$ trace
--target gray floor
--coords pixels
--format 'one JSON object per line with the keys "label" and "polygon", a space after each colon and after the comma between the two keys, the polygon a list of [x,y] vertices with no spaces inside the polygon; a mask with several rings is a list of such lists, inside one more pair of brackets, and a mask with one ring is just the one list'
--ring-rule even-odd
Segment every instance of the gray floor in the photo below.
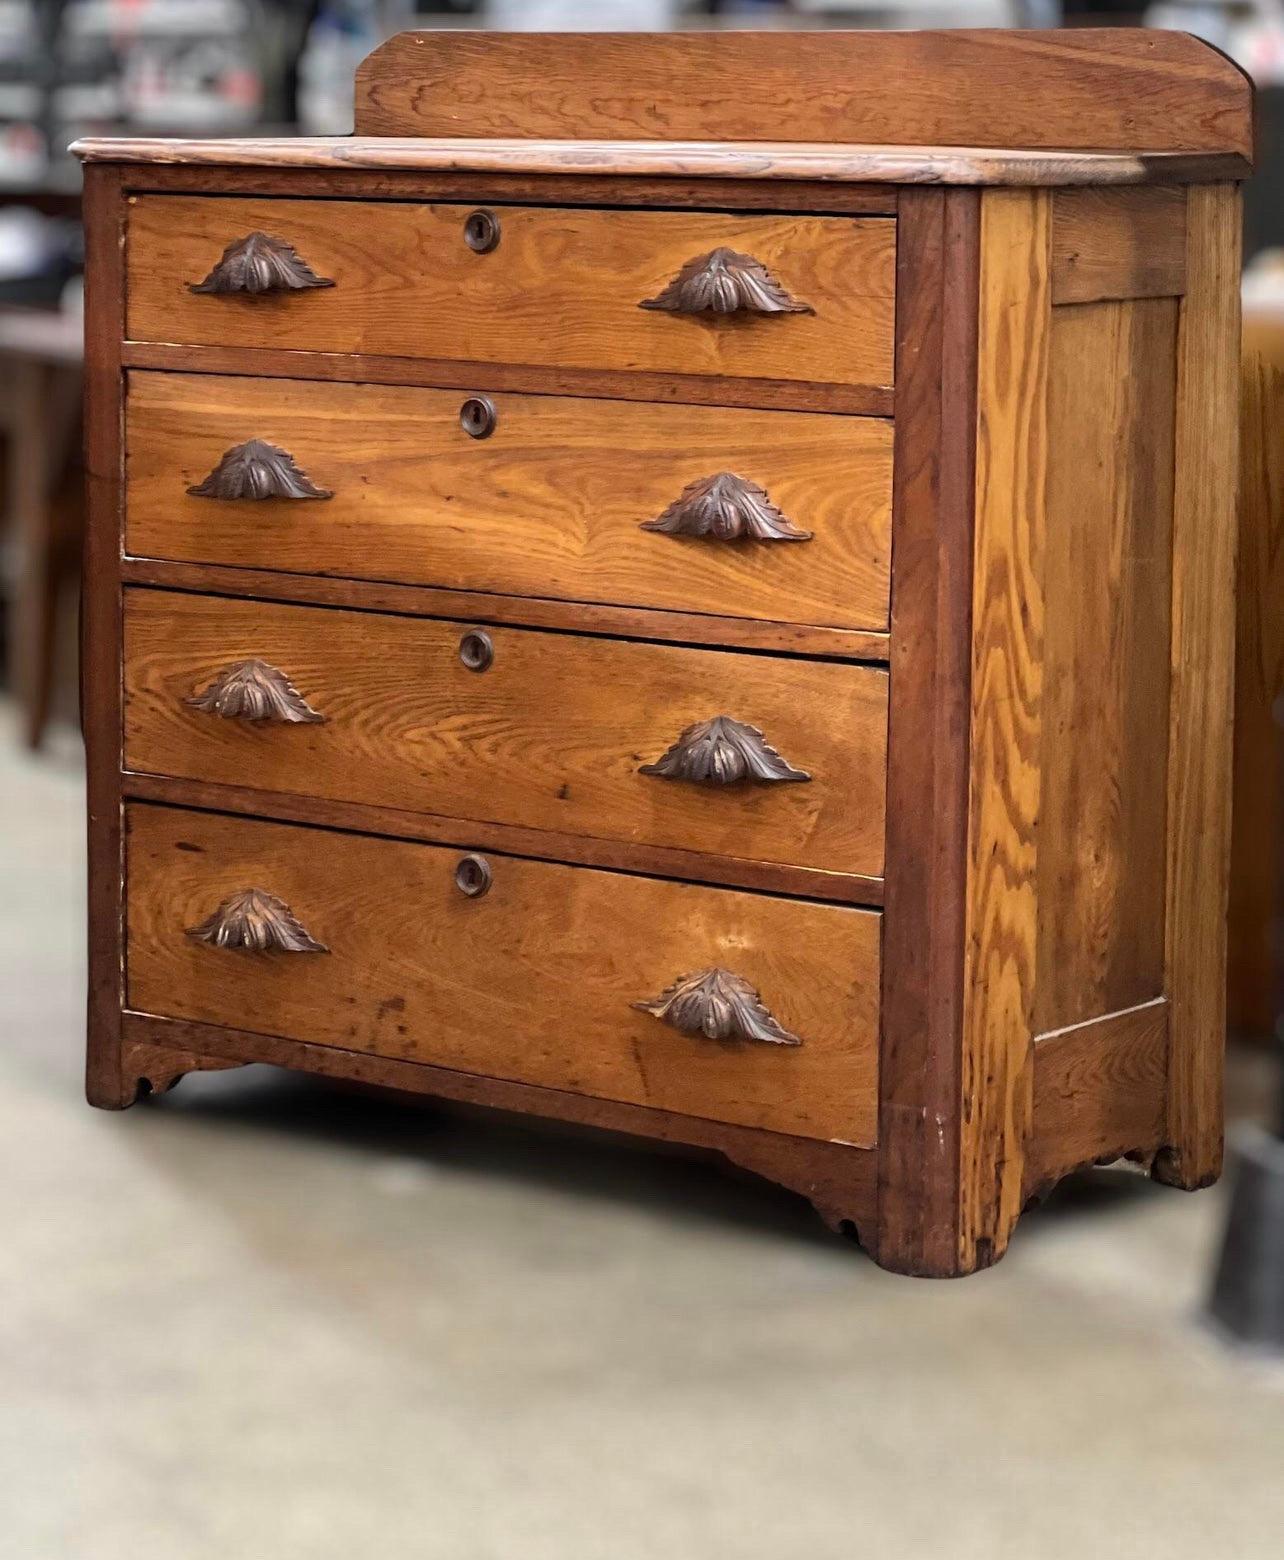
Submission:
{"label": "gray floor", "polygon": [[0,1447],[0,1558],[11,1560],[603,1560],[1076,1560],[1123,1553],[1233,1560],[1279,1557],[1284,1526],[1284,1369],[1228,1352],[1197,1321],[1222,1195],[1183,1196],[1122,1174],[1091,1177],[1027,1220],[1006,1262],[954,1285],[898,1281],[821,1232],[804,1206],[773,1188],[632,1146],[351,1095],[263,1069],[190,1078],[169,1098],[120,1115],[91,1112],[81,1101],[81,790],[73,743],[38,763],[15,757],[11,728],[0,719]]}

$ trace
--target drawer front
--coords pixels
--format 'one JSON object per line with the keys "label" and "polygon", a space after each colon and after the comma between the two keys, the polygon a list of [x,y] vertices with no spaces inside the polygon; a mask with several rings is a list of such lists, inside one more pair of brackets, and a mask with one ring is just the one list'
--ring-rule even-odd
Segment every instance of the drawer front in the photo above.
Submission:
{"label": "drawer front", "polygon": [[[125,765],[136,771],[692,851],[879,877],[883,857],[887,677],[878,669],[507,628],[471,629],[469,624],[135,590],[125,593]],[[734,784],[701,783],[695,778],[711,758]],[[688,727],[720,718],[726,723],[682,742]],[[661,761],[665,773],[642,773],[643,766]]]}
{"label": "drawer front", "polygon": [[833,626],[885,628],[889,593],[891,424],[864,418],[502,394],[479,398],[426,389],[144,373],[129,378],[126,548],[135,555]]}
{"label": "drawer front", "polygon": [[[459,851],[137,804],[128,812],[127,1000],[133,1010],[244,1029],[816,1138],[870,1145],[875,1139],[880,917],[875,913],[497,856],[484,858],[490,881],[484,894],[466,895],[483,870],[474,860],[461,874]],[[698,1024],[716,1025],[714,989],[729,994],[726,1038],[708,1038]],[[655,1002],[681,977],[714,973],[676,1003]],[[661,1008],[667,1018],[633,1006],[640,1001]]]}
{"label": "drawer front", "polygon": [[[889,386],[892,381],[895,223],[892,219],[750,216],[644,211],[599,211],[495,206],[499,241],[487,252],[476,252],[471,205],[275,200],[152,195],[131,204],[128,240],[128,335],[137,340],[367,354],[473,362]],[[691,262],[728,250],[737,262],[711,262],[716,274],[678,279]],[[715,298],[734,312],[709,312]]]}

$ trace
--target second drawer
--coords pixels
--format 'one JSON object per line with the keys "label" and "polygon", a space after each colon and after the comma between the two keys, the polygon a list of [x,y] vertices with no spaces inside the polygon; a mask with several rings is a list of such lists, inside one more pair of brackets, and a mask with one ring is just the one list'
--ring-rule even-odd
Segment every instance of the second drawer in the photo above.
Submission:
{"label": "second drawer", "polygon": [[149,590],[130,590],[125,601],[125,766],[133,771],[687,851],[878,877],[883,865],[887,675],[871,666],[801,660],[336,610],[237,601]]}
{"label": "second drawer", "polygon": [[892,424],[869,418],[527,395],[463,396],[459,391],[137,372],[129,378],[126,548],[134,555],[850,628],[883,629],[888,614]]}

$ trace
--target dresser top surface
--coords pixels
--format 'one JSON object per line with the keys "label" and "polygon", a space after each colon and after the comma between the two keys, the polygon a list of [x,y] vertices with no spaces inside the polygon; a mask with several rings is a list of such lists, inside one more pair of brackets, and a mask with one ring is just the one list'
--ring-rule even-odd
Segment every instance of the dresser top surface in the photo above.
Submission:
{"label": "dresser top surface", "polygon": [[1051,31],[1010,30],[627,33],[573,34],[415,31],[398,34],[367,57],[355,75],[353,138],[223,141],[85,140],[74,148],[85,160],[146,164],[434,170],[456,172],[746,178],[875,184],[1052,185],[1234,180],[1251,172],[1254,132],[1252,83],[1232,61],[1192,35],[1158,30],[1118,28]]}
{"label": "dresser top surface", "polygon": [[86,162],[223,168],[290,167],[315,170],[465,172],[540,175],[640,176],[921,185],[1131,185],[1160,182],[1206,182],[1241,179],[1251,171],[1247,161],[1235,152],[1127,152],[766,142],[563,140],[359,136],[344,138],[256,138],[209,140],[145,138],[87,138],[74,143],[72,150]]}

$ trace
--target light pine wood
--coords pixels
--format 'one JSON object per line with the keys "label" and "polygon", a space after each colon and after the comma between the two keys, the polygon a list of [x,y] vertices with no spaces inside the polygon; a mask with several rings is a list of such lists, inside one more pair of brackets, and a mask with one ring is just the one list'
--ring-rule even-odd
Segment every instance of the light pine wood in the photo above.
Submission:
{"label": "light pine wood", "polygon": [[565,395],[586,398],[608,398],[647,404],[663,403],[890,417],[894,410],[894,392],[890,386],[815,384],[792,380],[591,369],[553,368],[532,364],[496,363],[421,357],[403,357],[234,346],[183,346],[153,342],[125,342],[121,356],[126,368],[328,382],[403,385],[476,393],[479,386],[493,392]]}
{"label": "light pine wood", "polygon": [[930,146],[1229,151],[1252,157],[1252,88],[1246,76],[1224,55],[1186,34],[1087,29],[1070,31],[833,32],[646,35],[405,32],[375,50],[357,70],[356,131],[371,136],[541,137],[618,136],[662,142],[709,136],[732,141],[815,140]]}
{"label": "light pine wood", "polygon": [[240,597],[359,609],[412,616],[468,618],[471,622],[507,624],[684,643],[851,660],[884,661],[888,653],[888,635],[885,631],[850,630],[554,600],[543,597],[512,597],[447,588],[329,578],[322,576],[127,557],[120,562],[124,582]]}
{"label": "light pine wood", "polygon": [[1226,1013],[1226,930],[1231,794],[1239,396],[1241,199],[1236,185],[1211,185],[1193,189],[1188,196],[1187,290],[1180,315],[1176,409],[1176,478],[1173,535],[1172,688],[1168,798],[1167,924],[1167,993],[1171,1005],[1166,1146],[1155,1167],[1161,1178],[1189,1188],[1210,1183],[1221,1170],[1223,1131],[1223,1072]]}
{"label": "light pine wood", "polygon": [[[126,548],[136,555],[304,573],[395,580],[477,591],[878,630],[886,628],[890,550],[891,426],[872,419],[494,394],[494,434],[477,440],[460,428],[460,392],[138,372],[129,377]],[[679,538],[642,530],[693,482],[728,470],[763,487],[796,528],[814,533],[807,542],[773,543]],[[285,449],[312,481],[335,495],[329,501],[213,501],[188,495],[230,448],[253,437]]]}
{"label": "light pine wood", "polygon": [[1082,303],[1104,300],[1179,296],[1185,289],[1186,233],[1185,229],[1186,193],[1182,187],[1157,186],[1143,189],[1088,188],[1058,191],[1053,198],[1052,253],[1052,300],[1054,304]]}
{"label": "light pine wood", "polygon": [[[456,851],[138,805],[128,811],[128,1003],[143,1012],[264,1033],[820,1139],[869,1144],[876,1131],[879,917],[873,913],[494,856],[490,892],[469,900],[455,886]],[[678,1032],[629,1004],[656,996],[680,975],[712,966],[732,968],[757,988],[765,1005],[803,1044],[719,1043]],[[329,954],[273,954],[214,948],[185,935],[231,893],[260,885],[286,903]]]}
{"label": "light pine wood", "polygon": [[286,170],[300,174],[341,172],[353,177],[370,172],[507,175],[580,180],[649,178],[744,182],[741,199],[763,186],[783,208],[790,197],[771,186],[797,185],[815,210],[827,199],[844,211],[862,184],[869,187],[870,210],[895,210],[895,185],[1125,185],[1241,178],[1249,169],[1242,153],[1037,151],[979,146],[923,147],[785,142],[652,142],[635,140],[357,137],[190,140],[167,138],[84,138],[70,148],[86,164],[102,162],[126,165],[133,189],[158,188],[157,169]]}
{"label": "light pine wood", "polygon": [[978,335],[976,489],[971,682],[971,761],[962,1050],[959,1261],[964,1272],[1000,1257],[1021,1209],[1024,1147],[1031,1116],[1030,1041],[1033,1035],[1038,927],[1037,852],[1041,778],[1046,522],[1048,329],[1050,308],[1050,198],[1045,192],[997,191],[982,196]]}
{"label": "light pine wood", "polygon": [[[472,207],[462,205],[232,199],[158,195],[133,197],[130,216],[128,333],[137,340],[437,358],[570,368],[882,385],[891,385],[895,223],[888,219],[745,216],[651,211],[592,212],[540,207],[497,207],[503,234],[494,252],[478,256],[464,242],[463,227]],[[815,314],[691,317],[638,307],[661,292],[687,262],[721,246],[752,255]],[[256,230],[287,242],[333,287],[279,295],[196,296],[187,286],[206,277],[228,244]]]}
{"label": "light pine wood", "polygon": [[1284,739],[1276,711],[1284,686],[1284,435],[1284,307],[1245,305],[1241,378],[1241,439],[1235,690],[1233,807],[1228,946],[1229,1022],[1231,1031],[1261,1041],[1273,1036],[1279,998],[1279,922],[1284,913],[1280,864],[1284,857],[1284,823],[1279,800],[1284,794]]}
{"label": "light pine wood", "polygon": [[868,907],[881,907],[884,897],[883,879],[726,855],[711,856],[688,850],[514,825],[454,819],[433,814],[199,780],[177,779],[126,771],[122,779],[124,794],[130,798],[439,844],[460,845],[563,862],[729,886]]}
{"label": "light pine wood", "polygon": [[[458,649],[471,625],[133,590],[127,592],[125,636],[125,763],[131,770],[499,823],[620,841],[879,876],[883,860],[887,678],[879,669],[493,627],[494,665],[480,674],[463,665]],[[814,776],[806,783],[706,787],[639,773],[640,766],[658,760],[689,724],[724,714],[758,728],[789,764]],[[229,665],[260,658],[286,675],[324,724],[256,725],[195,709],[185,703]]]}
{"label": "light pine wood", "polygon": [[1033,1133],[1025,1168],[1025,1196],[1036,1195],[1073,1170],[1139,1152],[1143,1157],[1159,1146],[1164,1132],[1169,1009],[1163,997],[1037,1037],[1033,1049]]}
{"label": "light pine wood", "polygon": [[1057,1029],[1159,997],[1165,989],[1164,959],[1166,807],[1173,501],[1174,403],[1177,303],[1171,298],[1054,309],[1050,337],[1042,691],[1042,742],[1037,874],[1038,940],[1034,1026],[1039,1031]]}

